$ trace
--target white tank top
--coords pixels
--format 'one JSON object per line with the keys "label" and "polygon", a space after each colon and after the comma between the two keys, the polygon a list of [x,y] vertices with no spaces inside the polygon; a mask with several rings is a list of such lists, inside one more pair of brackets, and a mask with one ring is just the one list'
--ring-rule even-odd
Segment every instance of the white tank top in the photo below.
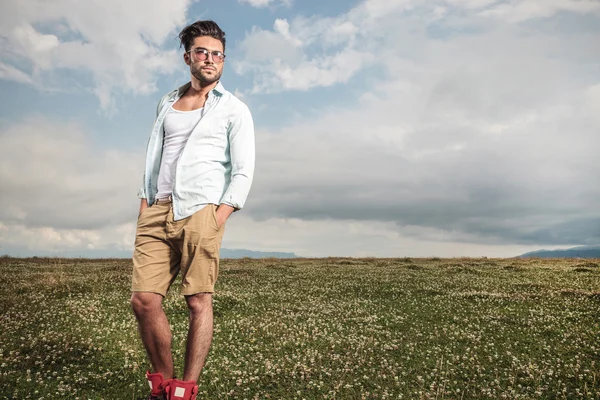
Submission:
{"label": "white tank top", "polygon": [[167,198],[172,194],[174,181],[175,169],[179,158],[192,131],[202,117],[203,108],[190,111],[180,111],[176,110],[171,107],[165,116],[164,125],[164,137],[162,158],[157,185],[158,192],[156,196],[157,199],[163,199]]}

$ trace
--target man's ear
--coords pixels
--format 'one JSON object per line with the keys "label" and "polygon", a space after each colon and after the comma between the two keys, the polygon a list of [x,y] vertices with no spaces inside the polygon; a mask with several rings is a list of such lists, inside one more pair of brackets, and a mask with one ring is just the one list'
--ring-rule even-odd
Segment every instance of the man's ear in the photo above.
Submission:
{"label": "man's ear", "polygon": [[188,52],[187,52],[183,54],[184,62],[188,65],[190,65],[190,57]]}

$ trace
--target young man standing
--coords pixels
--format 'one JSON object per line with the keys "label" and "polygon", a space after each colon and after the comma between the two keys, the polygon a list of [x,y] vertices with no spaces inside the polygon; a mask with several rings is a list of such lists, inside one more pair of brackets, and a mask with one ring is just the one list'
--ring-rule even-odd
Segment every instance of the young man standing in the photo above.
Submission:
{"label": "young man standing", "polygon": [[[165,95],[159,102],[156,118],[148,144],[143,188],[139,192],[141,202],[134,250],[131,305],[138,322],[139,332],[154,371],[145,373],[152,391],[148,399],[196,400],[197,381],[211,345],[213,330],[212,295],[219,268],[219,252],[225,224],[231,213],[243,207],[252,183],[255,159],[254,131],[252,118],[247,106],[225,89],[220,82],[225,59],[225,34],[214,21],[198,21],[184,28],[179,36],[185,51],[183,57],[190,70],[192,81]],[[189,323],[183,380],[175,379],[171,345],[171,331],[162,306],[163,298],[179,272],[182,277],[182,291],[189,309]]]}

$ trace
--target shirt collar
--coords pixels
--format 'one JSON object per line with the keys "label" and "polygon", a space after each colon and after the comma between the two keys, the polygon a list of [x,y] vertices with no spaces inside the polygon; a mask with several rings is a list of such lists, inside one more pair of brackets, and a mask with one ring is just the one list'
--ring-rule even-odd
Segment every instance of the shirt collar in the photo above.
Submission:
{"label": "shirt collar", "polygon": [[[181,86],[174,92],[174,97],[173,95],[172,99],[176,99],[180,98],[191,85],[191,82],[187,82],[187,83]],[[220,96],[224,94],[225,93],[225,89],[220,80],[217,84],[211,91]]]}
{"label": "shirt collar", "polygon": [[215,92],[220,95],[223,95],[225,93],[225,89],[220,81],[219,81],[213,90]]}

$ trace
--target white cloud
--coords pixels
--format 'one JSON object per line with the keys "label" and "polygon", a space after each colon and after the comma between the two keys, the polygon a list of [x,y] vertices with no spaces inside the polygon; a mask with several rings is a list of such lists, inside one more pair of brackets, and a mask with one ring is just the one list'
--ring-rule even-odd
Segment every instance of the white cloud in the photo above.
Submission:
{"label": "white cloud", "polygon": [[253,7],[260,8],[264,8],[277,4],[289,7],[292,3],[292,0],[238,0],[241,4],[246,3],[252,6]]}
{"label": "white cloud", "polygon": [[141,185],[143,165],[142,150],[137,154],[111,149],[103,149],[99,143],[94,143],[87,139],[85,131],[76,123],[66,123],[39,117],[30,117],[26,121],[16,122],[0,132],[0,180],[3,184],[0,188],[0,221],[7,225],[16,224],[31,228],[84,231],[114,225],[121,225],[133,219],[139,202],[135,195]]}
{"label": "white cloud", "polygon": [[495,3],[499,3],[499,0],[445,0],[444,3],[451,6],[468,9],[470,10],[475,9],[480,9],[485,8]]}
{"label": "white cloud", "polygon": [[101,144],[90,141],[84,129],[80,125],[41,117],[30,117],[25,121],[16,122],[0,131],[0,179],[1,183],[0,192],[0,251],[13,254],[58,253],[70,252],[74,255],[86,255],[88,251],[95,250],[99,255],[104,250],[107,256],[116,252],[122,255],[132,250],[135,233],[135,222],[139,201],[136,197],[137,189],[141,186],[143,163],[143,153],[131,153],[109,148],[102,148]]}
{"label": "white cloud", "polygon": [[490,30],[489,17],[500,22],[520,22],[531,19],[551,17],[560,12],[583,14],[600,11],[600,2],[593,0],[554,0],[541,2],[536,0],[501,1],[495,0],[441,0],[430,2],[419,0],[365,0],[346,12],[334,17],[310,17],[298,16],[291,20],[276,19],[271,31],[255,27],[247,34],[240,46],[245,58],[233,65],[238,74],[254,76],[254,93],[267,93],[294,90],[308,90],[315,87],[325,87],[347,82],[361,71],[375,65],[386,65],[381,53],[396,49],[408,54],[416,53],[427,29],[440,26],[447,31],[466,29]]}
{"label": "white cloud", "polygon": [[532,19],[550,17],[559,12],[572,12],[581,14],[592,13],[600,13],[600,2],[593,0],[548,0],[544,1],[534,0],[511,0],[513,1],[498,2],[488,9],[480,13],[485,16],[489,16],[512,22],[520,22]]}
{"label": "white cloud", "polygon": [[276,19],[274,23],[274,31],[278,34],[287,42],[296,47],[301,46],[302,42],[299,40],[292,37],[289,30],[289,24],[287,20],[283,19]]}
{"label": "white cloud", "polygon": [[[370,59],[368,51],[357,51],[352,46],[348,46],[345,40],[340,40],[345,34],[354,35],[357,29],[350,23],[344,22],[334,25],[325,33],[325,26],[318,26],[323,32],[308,31],[302,32],[290,32],[290,25],[287,20],[275,20],[273,33],[257,28],[250,33],[241,44],[241,49],[245,54],[245,59],[233,64],[236,71],[239,75],[251,74],[255,75],[253,92],[276,92],[284,90],[306,90],[320,86],[330,86],[334,84],[346,82],[358,71],[368,64]],[[325,54],[321,48],[322,44],[313,43],[319,38],[318,33],[325,35],[324,43],[329,50],[333,46],[340,45],[343,47],[332,54]],[[298,24],[297,28],[302,31],[302,25]],[[261,48],[266,50],[255,50]]]}
{"label": "white cloud", "polygon": [[[385,71],[371,75],[371,84],[354,105],[341,108],[326,107],[314,115],[276,130],[262,131],[258,138],[259,160],[254,192],[247,209],[258,218],[276,217],[311,221],[332,220],[390,221],[400,236],[425,241],[551,245],[590,244],[600,240],[600,186],[594,184],[600,174],[598,131],[600,127],[597,110],[599,80],[590,72],[598,65],[600,54],[594,51],[600,39],[599,34],[568,35],[509,24],[494,25],[485,30],[436,40],[415,27],[414,16],[407,15],[382,39],[379,60]],[[287,72],[289,76],[299,76],[309,63],[305,61]],[[348,89],[340,86],[340,96],[348,96]],[[280,86],[284,80],[273,70]],[[294,36],[294,23],[290,23],[290,31]]]}
{"label": "white cloud", "polygon": [[[567,204],[561,190],[547,192],[550,184],[586,181],[600,171],[575,171],[568,161],[577,153],[576,164],[583,168],[596,151],[585,144],[585,134],[567,138],[579,144],[567,149],[560,135],[548,128],[553,124],[589,118],[598,99],[597,85],[585,89],[586,97],[573,105],[574,113],[565,108],[558,120],[556,110],[540,110],[540,116],[521,121],[522,126],[509,127],[500,140],[493,140],[487,132],[473,132],[466,149],[452,147],[453,140],[443,139],[447,131],[433,132],[408,122],[399,140],[393,126],[413,111],[408,108],[396,116],[388,112],[413,102],[422,103],[427,96],[418,94],[418,85],[398,85],[415,96],[397,96],[390,87],[362,100],[357,109],[337,110],[306,125],[292,126],[285,132],[262,132],[259,136],[259,166],[248,206],[228,222],[223,247],[270,251],[292,251],[303,256],[513,256],[532,249],[532,244],[511,244],[499,228],[531,231],[564,220],[559,216],[547,215],[547,206],[524,217],[511,203],[500,205],[507,210],[504,216],[482,215],[479,207],[495,205],[470,203],[477,190],[489,186],[485,179],[494,178],[493,187],[505,188],[511,182],[517,187],[547,178],[522,196],[529,196],[539,190],[542,196],[550,195],[567,214],[590,209],[579,197],[598,198],[592,186],[581,192],[571,190],[571,204]],[[135,234],[136,192],[141,179],[142,155],[101,148],[86,139],[85,133],[77,124],[54,121],[43,118],[30,118],[0,132],[0,179],[3,183],[0,193],[0,249],[28,249],[40,252],[68,252],[85,255],[88,250],[107,251],[106,255],[131,251]],[[473,218],[476,223],[490,230],[485,236],[466,229],[453,230],[435,223],[440,210],[452,221]],[[490,155],[493,163],[504,158],[505,164],[478,164],[479,174],[469,167]],[[545,136],[553,145],[536,150],[534,145]],[[533,150],[539,151],[538,157],[526,158],[519,156]],[[515,153],[513,142],[517,137],[523,149]],[[461,200],[471,215],[459,214]],[[415,214],[415,219],[398,224],[409,214]],[[425,148],[438,152],[418,156]],[[415,142],[413,137],[425,135],[422,141]],[[541,118],[548,122],[536,127]],[[498,171],[488,175],[490,167]]]}
{"label": "white cloud", "polygon": [[[469,256],[474,257],[512,257],[532,250],[532,246],[479,244],[452,241],[453,237],[444,232],[436,231],[436,241],[430,241],[409,236],[414,232],[402,233],[393,222],[351,220],[305,220],[294,218],[271,218],[259,221],[253,220],[243,213],[233,215],[227,225],[222,247],[229,248],[246,248],[261,251],[274,251],[293,252],[299,256],[310,257],[346,256],[355,257],[428,257],[432,256],[445,257]],[[427,236],[435,236],[432,231]],[[255,231],[254,235],[247,234]]]}
{"label": "white cloud", "polygon": [[160,47],[172,32],[184,23],[190,0],[177,0],[168,2],[136,0],[126,2],[114,0],[99,2],[75,2],[64,0],[50,2],[38,0],[24,0],[4,4],[0,24],[0,50],[2,54],[0,69],[0,77],[25,82],[33,81],[40,86],[47,86],[61,69],[83,70],[90,73],[95,83],[94,91],[101,101],[103,108],[110,108],[114,94],[126,92],[145,94],[154,91],[158,74],[172,72],[178,60],[174,50],[166,51]]}
{"label": "white cloud", "polygon": [[[395,26],[395,19],[412,9],[420,0],[367,0],[348,11],[336,17],[297,17],[292,20],[278,19],[274,22],[272,31],[255,28],[250,31],[240,45],[246,59],[233,64],[236,72],[243,75],[253,74],[255,78],[253,92],[276,92],[290,90],[307,90],[320,86],[325,87],[346,82],[361,70],[371,65],[379,63],[378,54],[382,49],[382,41],[386,36],[387,31]],[[260,47],[270,51],[259,51]]]}
{"label": "white cloud", "polygon": [[135,234],[135,221],[130,223],[96,229],[65,229],[49,227],[30,227],[20,224],[0,225],[0,249],[7,251],[11,249],[18,249],[13,253],[63,253],[68,252],[85,256],[91,250],[106,251],[106,257],[111,254],[132,251]]}
{"label": "white cloud", "polygon": [[33,82],[30,76],[22,71],[10,65],[5,64],[0,61],[0,79],[12,80],[17,82],[30,84]]}
{"label": "white cloud", "polygon": [[[135,234],[135,218],[138,201],[134,196],[141,180],[142,155],[101,148],[87,139],[84,131],[77,123],[65,123],[38,117],[15,123],[0,132],[0,179],[3,183],[0,192],[0,251],[9,253],[13,248],[18,253],[65,253],[87,255],[88,251],[105,252],[106,256],[116,253],[122,255],[132,251]],[[414,238],[414,229],[404,235],[394,222],[372,221],[357,219],[338,220],[334,219],[306,220],[295,218],[252,218],[258,215],[250,208],[232,217],[228,224],[223,246],[227,248],[244,248],[267,251],[292,251],[303,256],[327,256],[336,255],[359,256],[459,256],[463,255],[512,256],[530,249],[525,246],[502,246],[452,243],[453,236],[443,237],[443,233],[436,232],[437,243]],[[270,194],[258,185],[251,197],[255,209]],[[270,181],[269,186],[277,187],[277,176],[263,172],[260,179]],[[288,153],[300,163],[309,155],[302,147],[297,153]],[[261,157],[266,164],[282,162],[271,155]],[[296,178],[299,189],[307,182],[307,176],[301,174]],[[286,165],[286,170],[295,174],[299,172],[294,165]],[[309,146],[310,142],[303,142],[301,146]]]}
{"label": "white cloud", "polygon": [[[458,257],[462,256],[511,257],[530,251],[533,247],[521,245],[502,245],[463,243],[444,240],[447,236],[442,232],[437,232],[437,241],[431,241],[419,239],[402,234],[393,223],[372,221],[336,220],[307,221],[299,219],[285,219],[275,218],[259,221],[254,220],[241,213],[232,216],[227,224],[222,247],[232,249],[249,249],[269,252],[273,251],[292,252],[303,257],[322,257],[339,256],[362,257]],[[135,233],[135,220],[129,223],[93,229],[66,229],[47,227],[30,227],[20,224],[5,225],[0,221],[0,254],[24,255],[33,254],[69,254],[73,256],[89,256],[91,251],[94,256],[108,257],[117,255],[124,257],[133,252]],[[256,235],[247,235],[254,231]],[[551,249],[557,246],[546,246]]]}

